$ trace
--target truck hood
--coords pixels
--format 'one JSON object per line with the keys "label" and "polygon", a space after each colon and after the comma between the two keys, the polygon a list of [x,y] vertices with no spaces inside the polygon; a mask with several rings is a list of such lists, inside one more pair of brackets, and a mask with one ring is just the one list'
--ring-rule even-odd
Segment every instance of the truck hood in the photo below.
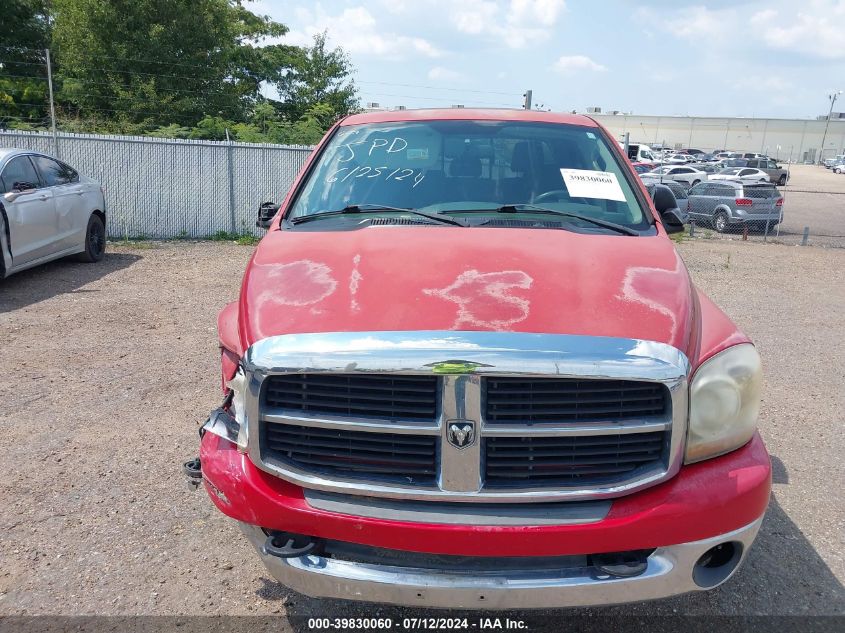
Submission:
{"label": "truck hood", "polygon": [[442,330],[508,331],[622,337],[664,342],[687,353],[693,321],[692,285],[685,267],[670,240],[663,235],[640,237],[578,234],[562,230],[404,226],[381,226],[349,231],[272,231],[260,242],[245,274],[239,305],[240,334],[244,347],[271,335],[339,331]]}

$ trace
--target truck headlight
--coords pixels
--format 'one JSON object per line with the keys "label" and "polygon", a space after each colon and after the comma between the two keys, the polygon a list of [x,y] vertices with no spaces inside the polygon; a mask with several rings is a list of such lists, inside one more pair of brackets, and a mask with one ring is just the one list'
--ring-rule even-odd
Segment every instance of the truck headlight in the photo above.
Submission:
{"label": "truck headlight", "polygon": [[690,413],[685,462],[690,463],[717,456],[738,448],[748,442],[754,434],[760,406],[762,379],[762,370],[760,356],[752,344],[741,344],[726,349],[708,360],[699,367],[693,378],[690,388]]}

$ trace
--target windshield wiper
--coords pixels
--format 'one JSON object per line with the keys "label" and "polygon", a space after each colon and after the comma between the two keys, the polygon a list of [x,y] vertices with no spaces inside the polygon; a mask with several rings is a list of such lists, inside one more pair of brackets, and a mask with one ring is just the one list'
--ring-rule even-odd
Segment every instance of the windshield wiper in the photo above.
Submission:
{"label": "windshield wiper", "polygon": [[428,213],[413,208],[399,207],[370,203],[348,205],[342,209],[301,216],[290,220],[291,224],[295,225],[320,219],[372,211],[391,212],[398,212],[410,214],[427,218],[436,222],[464,227],[468,225],[461,220],[436,213]]}
{"label": "windshield wiper", "polygon": [[[571,212],[553,209],[528,203],[517,203],[515,204],[507,204],[494,209],[489,209],[479,210],[479,212],[487,212],[512,213],[529,212],[562,216],[583,221],[627,235],[638,236],[639,232],[629,227],[615,223]],[[489,220],[480,224],[481,225],[486,224]]]}

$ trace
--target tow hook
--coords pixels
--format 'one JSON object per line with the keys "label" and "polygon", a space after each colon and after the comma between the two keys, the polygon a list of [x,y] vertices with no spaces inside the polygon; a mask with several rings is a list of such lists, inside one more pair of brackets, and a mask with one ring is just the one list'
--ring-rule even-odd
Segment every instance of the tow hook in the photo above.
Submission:
{"label": "tow hook", "polygon": [[609,553],[592,555],[591,558],[592,565],[601,573],[614,577],[621,578],[628,578],[637,576],[646,571],[648,564],[647,560],[649,552],[643,551],[633,551],[629,552]]}
{"label": "tow hook", "polygon": [[198,457],[183,463],[183,472],[187,478],[188,486],[194,489],[198,488],[202,480],[201,461]]}
{"label": "tow hook", "polygon": [[264,554],[282,558],[294,558],[311,554],[319,547],[323,544],[322,539],[316,539],[312,537],[304,535],[285,532],[273,531],[269,531],[267,538],[262,548]]}

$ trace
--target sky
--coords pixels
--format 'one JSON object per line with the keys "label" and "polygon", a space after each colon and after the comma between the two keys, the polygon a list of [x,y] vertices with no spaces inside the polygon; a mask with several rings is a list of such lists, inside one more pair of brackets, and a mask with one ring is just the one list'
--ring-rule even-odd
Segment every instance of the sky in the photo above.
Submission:
{"label": "sky", "polygon": [[[525,90],[532,89],[534,105],[555,111],[582,111],[591,106],[643,115],[739,116],[813,118],[829,111],[829,94],[845,88],[845,0],[713,0],[705,2],[670,0],[340,0],[331,1],[259,0],[248,5],[254,12],[269,15],[291,29],[282,42],[309,45],[314,34],[326,31],[331,45],[343,47],[352,61],[362,103],[377,102],[383,107],[435,107],[451,105],[521,107]],[[845,98],[837,102],[835,111],[845,111]]]}

